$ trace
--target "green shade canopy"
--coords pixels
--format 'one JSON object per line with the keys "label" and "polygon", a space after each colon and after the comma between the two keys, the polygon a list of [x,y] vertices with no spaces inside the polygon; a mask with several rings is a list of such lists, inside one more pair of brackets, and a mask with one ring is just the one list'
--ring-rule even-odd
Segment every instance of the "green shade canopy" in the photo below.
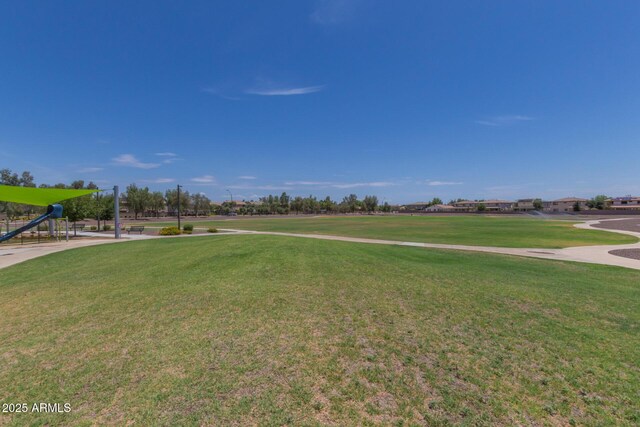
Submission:
{"label": "green shade canopy", "polygon": [[69,189],[47,188],[37,188],[0,185],[0,201],[5,202],[9,202],[41,206],[47,206],[60,201],[87,195],[100,191],[101,190],[81,189],[83,190]]}

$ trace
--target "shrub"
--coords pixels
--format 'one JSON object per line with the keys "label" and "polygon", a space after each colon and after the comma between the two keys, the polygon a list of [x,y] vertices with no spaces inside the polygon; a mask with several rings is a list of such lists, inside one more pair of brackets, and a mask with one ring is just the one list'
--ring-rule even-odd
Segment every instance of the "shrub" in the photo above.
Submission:
{"label": "shrub", "polygon": [[103,226],[103,230],[106,231],[110,231],[112,227],[110,226],[112,225],[106,224]]}
{"label": "shrub", "polygon": [[93,226],[93,224],[90,228],[91,231],[95,231],[97,230],[97,226]]}
{"label": "shrub", "polygon": [[192,232],[194,228],[195,227],[191,224],[185,224],[183,227],[183,231],[188,232]]}
{"label": "shrub", "polygon": [[218,229],[216,228],[210,227],[212,228],[208,228],[207,231],[209,233],[217,233],[218,231]]}
{"label": "shrub", "polygon": [[165,227],[160,230],[159,234],[163,236],[178,235],[182,234],[178,227],[174,226],[168,226],[170,227]]}

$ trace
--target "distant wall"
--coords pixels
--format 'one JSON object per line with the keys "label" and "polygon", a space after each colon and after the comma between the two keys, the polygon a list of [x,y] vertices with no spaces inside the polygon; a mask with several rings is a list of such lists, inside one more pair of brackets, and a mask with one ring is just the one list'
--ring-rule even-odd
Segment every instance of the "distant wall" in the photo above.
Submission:
{"label": "distant wall", "polygon": [[583,215],[606,215],[627,216],[631,216],[640,215],[640,209],[630,210],[632,209],[622,210],[614,210],[608,209],[610,210],[587,210],[576,212],[570,212],[570,214]]}

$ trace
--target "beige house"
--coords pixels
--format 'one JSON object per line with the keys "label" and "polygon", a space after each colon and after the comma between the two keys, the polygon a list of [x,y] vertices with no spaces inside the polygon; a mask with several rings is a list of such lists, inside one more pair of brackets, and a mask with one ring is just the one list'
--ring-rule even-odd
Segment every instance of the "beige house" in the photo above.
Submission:
{"label": "beige house", "polygon": [[486,211],[508,211],[513,209],[514,203],[510,201],[502,200],[494,200],[474,201],[466,200],[462,201],[453,203],[453,207],[463,210],[471,212],[472,211],[477,211],[480,205],[484,205]]}
{"label": "beige house", "polygon": [[531,211],[535,210],[535,206],[534,203],[536,199],[518,199],[512,208],[516,211]]}
{"label": "beige house", "polygon": [[421,210],[425,210],[429,207],[430,203],[426,202],[416,202],[414,203],[408,204],[403,207],[406,210],[415,210],[419,211]]}
{"label": "beige house", "polygon": [[610,209],[615,210],[640,210],[640,197],[628,196],[623,197],[619,197],[610,199],[607,200],[609,210]]}
{"label": "beige house", "polygon": [[579,198],[575,197],[568,197],[566,198],[558,199],[556,200],[543,202],[544,211],[551,212],[571,212],[575,211],[576,202],[581,210],[586,210],[590,208],[587,205],[588,199]]}
{"label": "beige house", "polygon": [[433,205],[426,208],[425,211],[430,212],[457,212],[462,210],[460,209],[455,207],[455,206],[443,204],[436,204],[438,205]]}

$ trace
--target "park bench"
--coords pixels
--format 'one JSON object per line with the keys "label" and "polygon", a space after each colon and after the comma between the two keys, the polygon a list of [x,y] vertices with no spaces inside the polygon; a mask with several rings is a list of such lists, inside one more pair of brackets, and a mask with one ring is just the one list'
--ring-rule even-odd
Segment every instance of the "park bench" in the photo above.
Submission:
{"label": "park bench", "polygon": [[73,224],[72,227],[73,230],[79,231],[83,231],[84,227],[85,229],[85,224]]}
{"label": "park bench", "polygon": [[143,226],[131,226],[127,231],[129,235],[132,232],[138,232],[140,235],[143,232],[145,227]]}

